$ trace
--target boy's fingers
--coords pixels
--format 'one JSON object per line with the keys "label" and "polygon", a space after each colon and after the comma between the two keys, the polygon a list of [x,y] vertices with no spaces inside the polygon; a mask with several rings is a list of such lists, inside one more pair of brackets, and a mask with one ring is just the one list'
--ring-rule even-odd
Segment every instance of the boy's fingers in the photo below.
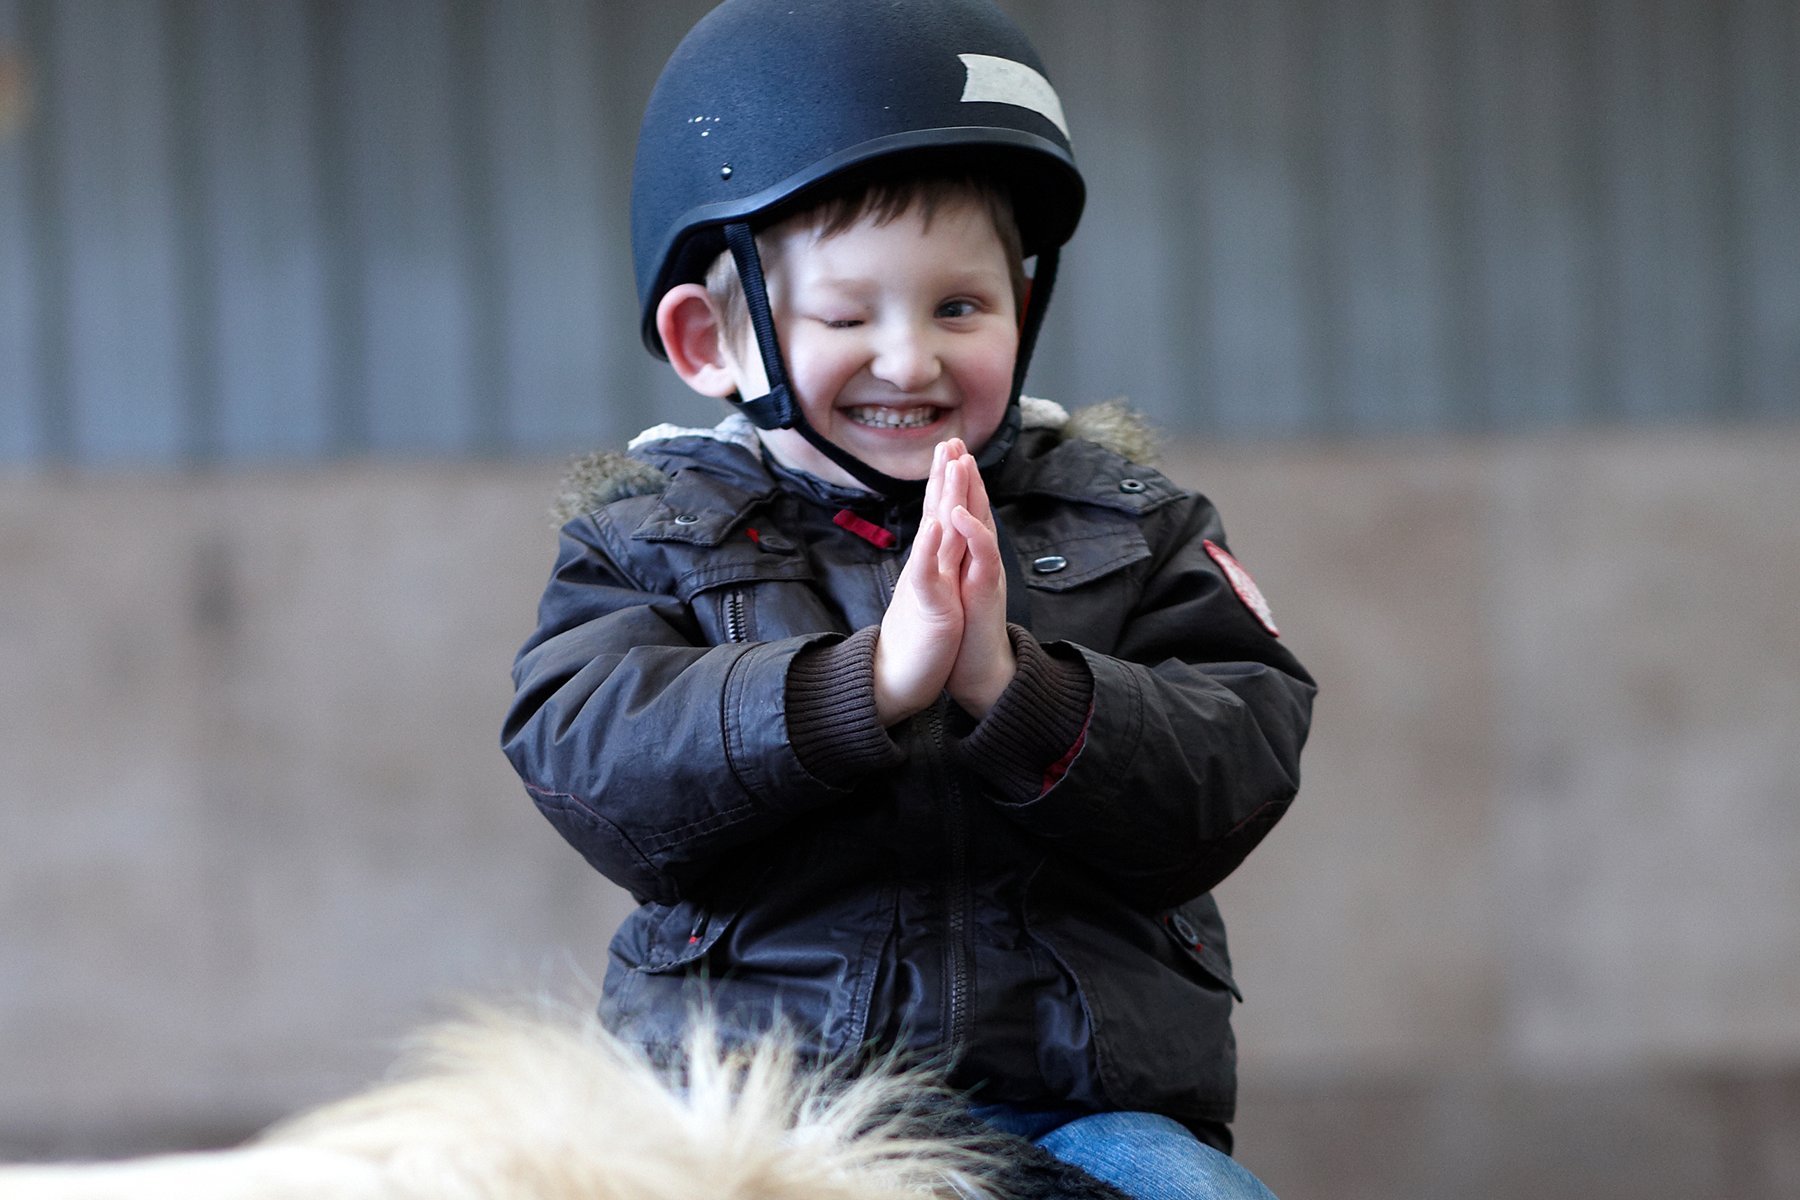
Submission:
{"label": "boy's fingers", "polygon": [[975,463],[970,458],[968,467],[970,476],[966,491],[965,504],[973,516],[991,531],[994,527],[994,520],[985,484]]}
{"label": "boy's fingers", "polygon": [[952,527],[969,545],[972,553],[978,553],[993,557],[997,561],[998,551],[997,536],[992,525],[984,521],[968,506],[959,506],[952,515]]}
{"label": "boy's fingers", "polygon": [[921,528],[911,556],[903,570],[899,587],[896,591],[896,603],[902,589],[910,593],[910,602],[916,611],[934,621],[960,602],[950,583],[957,577],[945,573],[940,555],[943,542],[948,532],[940,522],[928,520]]}
{"label": "boy's fingers", "polygon": [[950,503],[961,504],[980,520],[991,526],[992,518],[984,482],[974,457],[958,439],[951,439],[949,462],[956,465],[959,477],[960,493]]}
{"label": "boy's fingers", "polygon": [[935,447],[931,466],[928,474],[923,501],[923,512],[927,517],[933,514],[942,490],[943,475],[947,459],[947,442],[940,442]]}
{"label": "boy's fingers", "polygon": [[1005,625],[1006,579],[1000,558],[996,533],[964,507],[952,514],[954,527],[970,546],[959,584],[964,623],[958,654],[946,686],[960,705],[978,717],[986,714],[1017,672]]}
{"label": "boy's fingers", "polygon": [[880,627],[875,656],[875,688],[877,713],[885,726],[927,707],[941,690],[953,668],[963,625],[958,579],[937,569],[937,552],[942,542],[953,533],[940,521],[928,516],[922,524]]}
{"label": "boy's fingers", "polygon": [[940,522],[934,520],[932,524],[936,534],[931,544],[921,548],[927,556],[919,583],[922,594],[934,612],[950,610],[959,606],[959,598],[955,585],[960,564],[962,542],[960,536]]}
{"label": "boy's fingers", "polygon": [[939,498],[939,503],[944,519],[948,522],[955,508],[966,503],[967,487],[967,464],[963,457],[952,454],[947,457],[945,469],[945,486]]}
{"label": "boy's fingers", "polygon": [[953,579],[960,576],[962,565],[968,551],[968,544],[965,536],[954,525],[954,512],[959,510],[952,510],[952,521],[948,523],[939,523],[943,531],[940,543],[937,549],[937,560],[940,572],[947,577]]}
{"label": "boy's fingers", "polygon": [[929,516],[923,522],[907,565],[909,571],[917,564],[920,572],[925,572],[928,563],[942,567],[938,560],[944,539],[945,527],[937,518]]}
{"label": "boy's fingers", "polygon": [[959,577],[962,558],[966,551],[966,542],[961,534],[935,517],[927,517],[922,524],[902,576],[910,579],[914,587],[933,602],[941,601],[946,594],[946,581],[952,581]]}
{"label": "boy's fingers", "polygon": [[964,578],[979,588],[992,588],[997,581],[1004,586],[1004,574],[1001,569],[997,539],[993,529],[965,507],[958,507],[952,514],[953,527],[968,548],[963,565]]}

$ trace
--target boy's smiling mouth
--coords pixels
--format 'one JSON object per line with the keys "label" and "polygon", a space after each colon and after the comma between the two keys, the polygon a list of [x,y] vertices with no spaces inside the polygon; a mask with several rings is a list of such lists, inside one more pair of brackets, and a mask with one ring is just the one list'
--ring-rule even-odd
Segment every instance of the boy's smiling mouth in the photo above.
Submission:
{"label": "boy's smiling mouth", "polygon": [[861,426],[880,429],[919,429],[930,425],[938,420],[943,410],[939,407],[928,405],[906,406],[871,406],[849,406],[841,410],[850,421]]}

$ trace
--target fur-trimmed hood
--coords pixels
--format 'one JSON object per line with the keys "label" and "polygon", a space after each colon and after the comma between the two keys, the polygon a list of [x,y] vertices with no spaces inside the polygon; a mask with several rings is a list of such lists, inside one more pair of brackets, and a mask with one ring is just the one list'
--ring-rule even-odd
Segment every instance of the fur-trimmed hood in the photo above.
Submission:
{"label": "fur-trimmed hood", "polygon": [[[635,453],[660,441],[697,436],[743,447],[753,455],[762,452],[753,424],[741,414],[734,413],[712,429],[661,424],[648,429],[631,439],[626,451],[598,451],[573,462],[549,511],[558,526],[584,513],[628,497],[659,493],[669,486],[668,474]],[[1060,440],[1089,440],[1133,462],[1149,465],[1157,459],[1157,437],[1144,418],[1123,399],[1112,399],[1071,412],[1052,401],[1028,397],[1021,398],[1021,430],[1050,430]]]}

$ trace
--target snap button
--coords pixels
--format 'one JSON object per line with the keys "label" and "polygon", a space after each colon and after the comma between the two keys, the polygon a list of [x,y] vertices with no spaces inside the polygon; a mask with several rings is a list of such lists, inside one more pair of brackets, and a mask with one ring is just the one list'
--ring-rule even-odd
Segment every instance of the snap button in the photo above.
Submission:
{"label": "snap button", "polygon": [[1143,481],[1135,478],[1125,478],[1120,481],[1119,488],[1121,492],[1136,494],[1144,492],[1147,486]]}
{"label": "snap button", "polygon": [[697,515],[685,513],[676,516],[674,520],[676,525],[687,526],[697,524],[700,519]]}
{"label": "snap button", "polygon": [[1199,942],[1197,931],[1184,915],[1177,913],[1172,917],[1171,924],[1172,929],[1181,940],[1193,946],[1198,946]]}
{"label": "snap button", "polygon": [[1032,564],[1034,572],[1040,574],[1051,574],[1065,569],[1069,563],[1065,556],[1052,554],[1042,556],[1035,559]]}
{"label": "snap button", "polygon": [[764,551],[776,553],[787,553],[793,551],[795,547],[793,542],[779,534],[765,533],[760,535],[758,542],[759,547]]}

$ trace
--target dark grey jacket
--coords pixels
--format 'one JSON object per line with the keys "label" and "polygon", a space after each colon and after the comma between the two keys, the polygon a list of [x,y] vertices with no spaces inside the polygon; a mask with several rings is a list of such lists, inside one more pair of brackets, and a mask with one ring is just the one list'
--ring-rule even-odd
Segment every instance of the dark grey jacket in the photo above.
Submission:
{"label": "dark grey jacket", "polygon": [[749,1028],[782,1018],[837,1055],[897,1047],[944,1055],[981,1099],[1050,1107],[1150,1109],[1208,1128],[1233,1116],[1232,979],[1213,887],[1238,865],[1294,798],[1314,684],[1221,571],[1223,532],[1210,503],[1097,444],[1029,428],[987,486],[1024,569],[1031,632],[1013,629],[1021,677],[979,726],[947,701],[888,732],[875,723],[869,663],[874,638],[919,513],[770,469],[748,445],[691,433],[649,443],[608,472],[594,508],[567,522],[535,632],[519,655],[503,746],[543,813],[594,866],[642,901],[614,938],[602,1007],[610,1027],[654,1049],[673,1045],[698,994]]}

